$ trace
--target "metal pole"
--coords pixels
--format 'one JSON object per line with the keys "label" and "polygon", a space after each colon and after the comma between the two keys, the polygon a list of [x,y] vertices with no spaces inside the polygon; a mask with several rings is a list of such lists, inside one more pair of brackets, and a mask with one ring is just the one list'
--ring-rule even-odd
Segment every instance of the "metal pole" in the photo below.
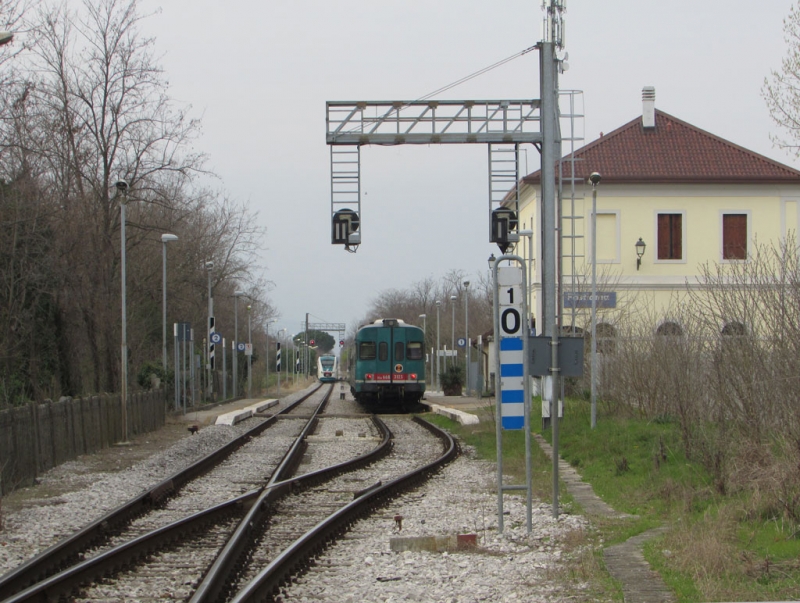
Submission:
{"label": "metal pole", "polygon": [[212,294],[211,275],[213,267],[213,262],[207,260],[206,265],[208,273],[208,309],[207,336],[208,340],[207,345],[204,337],[204,347],[207,353],[206,372],[207,381],[206,385],[208,398],[212,395],[213,391],[211,364],[212,361],[211,354],[213,344],[211,340],[213,316],[213,301]]}
{"label": "metal pole", "polygon": [[309,377],[309,366],[310,354],[308,336],[309,313],[306,313],[305,324],[305,343],[304,366],[304,374],[306,379],[310,378]]}
{"label": "metal pole", "polygon": [[166,339],[167,329],[167,277],[166,273],[167,267],[166,252],[167,254],[167,242],[162,238],[163,277],[162,282],[162,300],[163,314],[162,337],[162,363],[165,377],[166,377],[167,365],[167,343]]}
{"label": "metal pole", "polygon": [[195,394],[196,388],[195,361],[194,338],[193,328],[190,332],[190,346],[189,369],[191,392],[191,406],[195,408]]}
{"label": "metal pole", "polygon": [[248,342],[251,353],[247,357],[248,381],[248,398],[252,398],[252,358],[251,325],[251,305],[247,305],[248,317]]}
{"label": "metal pole", "polygon": [[269,350],[270,352],[269,343],[269,326],[270,322],[268,319],[266,326],[266,363],[265,361],[266,367],[266,394],[269,390]]}
{"label": "metal pole", "polygon": [[596,256],[597,250],[596,237],[597,185],[600,180],[600,175],[595,172],[590,177],[592,184],[592,219],[591,226],[592,248],[592,286],[591,309],[591,392],[590,396],[591,400],[591,429],[596,428],[596,414],[597,410],[596,391],[597,354],[596,335],[596,319],[597,279],[596,271],[597,265]]}
{"label": "metal pole", "polygon": [[[426,318],[426,314],[422,314],[418,316],[423,319],[423,348],[427,354],[427,339]],[[427,377],[426,380],[427,382]]]}
{"label": "metal pole", "polygon": [[438,391],[440,366],[440,357],[439,353],[440,347],[440,313],[441,301],[437,300],[436,302],[437,312],[437,338],[436,355],[435,353],[436,361],[436,369],[434,375],[434,385],[436,390]]}
{"label": "metal pole", "polygon": [[232,381],[233,395],[236,399],[237,395],[238,365],[238,350],[237,348],[239,339],[238,336],[238,296],[234,296],[235,300],[234,306],[235,326],[234,340],[232,347],[233,356],[232,357],[232,365],[233,377]]}
{"label": "metal pole", "polygon": [[161,238],[162,242],[163,270],[162,290],[163,300],[163,319],[162,340],[163,348],[162,353],[164,374],[166,378],[167,364],[167,242],[179,240],[177,236],[172,234],[162,234]]}
{"label": "metal pole", "polygon": [[551,340],[551,372],[552,384],[550,417],[552,426],[553,498],[552,512],[554,518],[558,518],[559,482],[559,465],[558,439],[559,435],[558,406],[560,387],[558,356],[559,335],[557,321],[557,293],[556,289],[557,239],[555,180],[556,144],[557,146],[556,117],[557,71],[555,67],[554,45],[551,40],[540,43],[541,104],[542,136],[542,223],[543,239],[542,256],[543,260],[542,283],[545,329],[549,329]]}
{"label": "metal pole", "polygon": [[122,300],[121,305],[122,334],[121,339],[121,402],[122,424],[122,443],[126,443],[128,439],[127,405],[128,383],[128,365],[127,342],[126,294],[126,202],[127,200],[124,194],[120,202],[121,230],[121,296]]}
{"label": "metal pole", "polygon": [[223,394],[222,399],[225,400],[227,399],[227,376],[226,353],[226,341],[224,337],[222,340],[223,364],[222,363],[223,370],[222,381],[223,389]]}
{"label": "metal pole", "polygon": [[174,330],[174,348],[173,352],[174,372],[174,386],[175,408],[176,413],[179,408],[180,391],[178,357],[178,330],[177,323],[175,323]]}
{"label": "metal pole", "polygon": [[497,489],[498,533],[502,533],[504,529],[503,502],[503,474],[502,469],[503,465],[502,448],[502,404],[499,375],[500,365],[500,337],[498,312],[499,302],[497,271],[497,260],[491,262],[491,266],[493,289],[493,332],[495,336],[495,398],[496,447],[497,467]]}
{"label": "metal pole", "polygon": [[451,366],[455,366],[457,358],[456,357],[457,350],[455,340],[455,303],[457,298],[455,295],[451,295],[452,317],[452,349],[453,355],[451,363]]}
{"label": "metal pole", "polygon": [[465,293],[465,327],[466,349],[466,369],[465,373],[466,387],[466,393],[468,397],[470,394],[470,383],[469,379],[470,371],[470,354],[469,325],[469,312],[468,314],[469,306],[469,281],[464,281]]}

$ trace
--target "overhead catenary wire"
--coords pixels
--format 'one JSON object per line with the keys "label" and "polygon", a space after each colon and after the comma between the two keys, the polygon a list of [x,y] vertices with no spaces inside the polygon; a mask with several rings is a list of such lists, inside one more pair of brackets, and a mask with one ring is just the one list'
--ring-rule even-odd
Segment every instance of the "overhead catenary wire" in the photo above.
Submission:
{"label": "overhead catenary wire", "polygon": [[[398,113],[403,109],[415,103],[428,100],[446,91],[456,87],[525,55],[538,48],[538,45],[533,45],[495,63],[437,89],[413,101],[404,104],[394,109],[387,114],[387,118],[394,113]],[[358,126],[356,126],[348,132],[354,132],[358,130]]]}

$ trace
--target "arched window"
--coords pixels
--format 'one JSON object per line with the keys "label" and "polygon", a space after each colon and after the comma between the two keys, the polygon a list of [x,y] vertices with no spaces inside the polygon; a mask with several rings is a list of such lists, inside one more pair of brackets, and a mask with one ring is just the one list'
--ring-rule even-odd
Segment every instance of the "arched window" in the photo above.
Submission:
{"label": "arched window", "polygon": [[668,321],[661,324],[657,329],[656,333],[659,335],[677,337],[682,336],[683,332],[682,327],[677,323]]}

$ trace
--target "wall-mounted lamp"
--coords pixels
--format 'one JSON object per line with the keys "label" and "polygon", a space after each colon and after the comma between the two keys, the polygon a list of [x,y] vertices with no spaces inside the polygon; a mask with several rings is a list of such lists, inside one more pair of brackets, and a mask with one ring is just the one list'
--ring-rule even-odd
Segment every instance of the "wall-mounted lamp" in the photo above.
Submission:
{"label": "wall-mounted lamp", "polygon": [[641,236],[635,244],[636,253],[637,257],[637,270],[639,270],[641,263],[641,259],[645,251],[646,245]]}

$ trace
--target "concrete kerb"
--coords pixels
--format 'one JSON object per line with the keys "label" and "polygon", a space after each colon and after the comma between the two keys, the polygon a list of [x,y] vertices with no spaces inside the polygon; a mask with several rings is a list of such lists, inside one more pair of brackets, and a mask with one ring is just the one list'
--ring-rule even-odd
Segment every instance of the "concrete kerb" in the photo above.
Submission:
{"label": "concrete kerb", "polygon": [[234,425],[246,419],[251,417],[255,414],[278,404],[278,399],[263,400],[240,409],[221,414],[216,418],[215,425]]}
{"label": "concrete kerb", "polygon": [[436,404],[429,404],[430,411],[458,422],[463,425],[469,425],[478,424],[480,421],[477,416],[460,410],[454,409]]}

